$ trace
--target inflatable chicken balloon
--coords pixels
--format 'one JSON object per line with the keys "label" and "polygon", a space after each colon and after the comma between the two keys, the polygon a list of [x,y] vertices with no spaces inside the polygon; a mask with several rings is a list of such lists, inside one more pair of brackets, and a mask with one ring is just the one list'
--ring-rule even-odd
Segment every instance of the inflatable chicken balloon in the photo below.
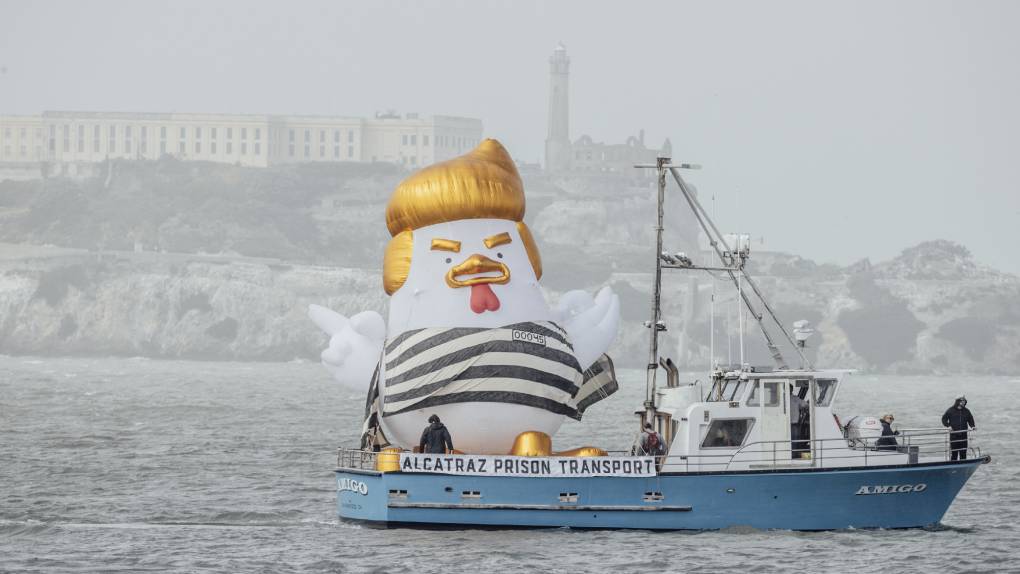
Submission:
{"label": "inflatable chicken balloon", "polygon": [[519,433],[538,430],[553,436],[566,418],[579,419],[586,408],[618,389],[610,359],[604,354],[616,335],[619,321],[619,300],[607,287],[594,296],[579,290],[566,293],[555,310],[548,308],[539,285],[543,267],[536,243],[524,221],[525,205],[523,186],[511,157],[499,142],[489,138],[467,155],[421,169],[398,185],[387,206],[386,218],[391,237],[383,262],[384,290],[391,296],[387,326],[378,314],[366,311],[348,318],[313,304],[309,315],[330,337],[329,348],[322,352],[322,362],[341,384],[369,392],[362,446],[415,447],[431,413],[439,416],[452,435],[455,448],[468,453],[507,453]]}

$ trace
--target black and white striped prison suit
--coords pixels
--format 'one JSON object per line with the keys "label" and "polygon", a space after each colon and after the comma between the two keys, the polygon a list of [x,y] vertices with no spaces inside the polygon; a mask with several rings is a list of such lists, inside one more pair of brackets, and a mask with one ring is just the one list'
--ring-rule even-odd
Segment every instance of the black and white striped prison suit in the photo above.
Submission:
{"label": "black and white striped prison suit", "polygon": [[385,401],[380,401],[378,389],[379,368],[373,377],[366,406],[364,431],[378,433],[378,415],[384,417],[415,410],[456,403],[483,402],[524,405],[579,419],[588,407],[615,392],[618,388],[612,361],[606,354],[584,372],[578,364],[564,330],[552,322],[523,322],[497,328],[430,328],[407,331],[387,342],[383,359],[385,363]]}

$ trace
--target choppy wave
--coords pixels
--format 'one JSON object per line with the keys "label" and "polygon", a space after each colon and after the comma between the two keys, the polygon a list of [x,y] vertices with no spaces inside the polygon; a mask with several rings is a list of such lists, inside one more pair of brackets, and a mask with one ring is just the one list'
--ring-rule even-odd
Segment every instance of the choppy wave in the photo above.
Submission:
{"label": "choppy wave", "polygon": [[[1004,571],[1017,562],[1020,460],[1012,452],[1020,416],[1020,387],[991,378],[859,377],[841,391],[838,410],[844,413],[894,412],[904,426],[931,426],[956,395],[965,391],[978,419],[983,449],[995,462],[980,469],[937,528],[910,530],[852,530],[812,533],[736,528],[713,532],[596,531],[565,529],[378,529],[336,520],[332,471],[336,445],[357,436],[363,403],[335,385],[316,363],[250,364],[108,359],[0,359],[0,572],[190,572],[201,571],[264,572],[688,572],[860,571],[921,572],[945,570],[949,557],[954,570]],[[631,412],[643,399],[642,373],[622,371],[624,382],[616,396],[593,407],[581,423],[565,425],[555,440],[565,446],[592,444],[612,449],[626,449],[633,433]]]}
{"label": "choppy wave", "polygon": [[273,512],[239,511],[229,511],[206,515],[160,516],[149,521],[154,524],[187,526],[186,525],[200,526],[205,525],[230,526],[290,526],[299,523],[304,514],[301,510],[296,509],[291,511]]}

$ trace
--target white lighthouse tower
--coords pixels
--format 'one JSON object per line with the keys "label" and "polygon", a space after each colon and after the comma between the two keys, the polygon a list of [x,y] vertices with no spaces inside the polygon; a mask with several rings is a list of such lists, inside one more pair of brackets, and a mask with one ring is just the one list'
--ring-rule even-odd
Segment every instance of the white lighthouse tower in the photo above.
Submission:
{"label": "white lighthouse tower", "polygon": [[556,172],[569,170],[571,158],[571,146],[569,136],[569,67],[570,61],[564,45],[559,43],[550,57],[550,75],[548,129],[545,150],[545,167],[547,171]]}

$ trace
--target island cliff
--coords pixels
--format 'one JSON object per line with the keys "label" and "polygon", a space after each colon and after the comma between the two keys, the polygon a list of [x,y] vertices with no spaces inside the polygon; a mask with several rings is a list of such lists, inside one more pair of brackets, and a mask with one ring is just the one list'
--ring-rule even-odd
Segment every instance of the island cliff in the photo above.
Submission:
{"label": "island cliff", "polygon": [[[96,179],[0,183],[0,302],[0,354],[109,355],[228,360],[316,360],[325,337],[304,316],[308,303],[325,305],[345,314],[367,309],[386,310],[379,269],[385,242],[384,201],[403,173],[393,166],[314,166],[256,170],[238,167],[162,162],[117,162]],[[1015,373],[1020,371],[1020,278],[978,264],[964,247],[945,241],[928,241],[907,249],[892,260],[874,263],[865,260],[846,267],[817,263],[791,254],[754,252],[750,269],[785,322],[807,319],[818,332],[809,342],[808,356],[819,366],[836,366],[897,373]],[[655,207],[646,182],[639,179],[560,182],[524,172],[529,201],[527,220],[541,238],[547,296],[555,301],[563,289],[611,285],[620,296],[623,322],[613,354],[620,366],[644,366],[652,228],[642,222]],[[662,350],[685,369],[709,366],[712,280],[706,275],[672,275],[664,284],[664,315],[669,319]],[[737,357],[736,314],[731,286],[721,281],[715,285],[715,357]],[[679,215],[669,222],[672,243],[696,254],[692,222]],[[769,364],[756,327],[748,326],[745,340],[749,363]],[[587,185],[596,191],[585,197],[578,190]]]}

